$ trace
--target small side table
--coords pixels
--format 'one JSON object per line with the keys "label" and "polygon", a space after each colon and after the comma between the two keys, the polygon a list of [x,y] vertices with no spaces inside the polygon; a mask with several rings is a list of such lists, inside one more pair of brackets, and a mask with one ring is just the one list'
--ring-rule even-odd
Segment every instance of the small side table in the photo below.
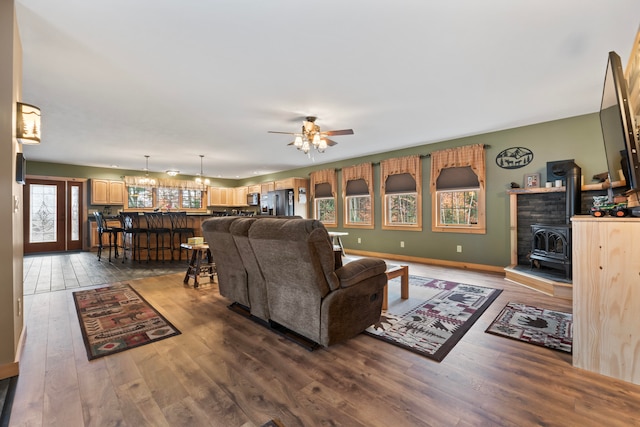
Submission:
{"label": "small side table", "polygon": [[215,267],[208,244],[202,244],[192,245],[185,243],[181,243],[181,248],[187,249],[192,251],[191,256],[183,282],[184,284],[188,284],[190,278],[194,278],[194,288],[199,288],[198,280],[201,275],[209,276],[210,282],[212,282],[215,271]]}
{"label": "small side table", "polygon": [[[409,299],[409,274],[407,265],[402,265],[400,266],[395,266],[385,272],[387,276],[387,280],[390,280],[396,277],[401,277],[401,299]],[[383,296],[383,300],[382,309],[387,311],[388,305],[388,284],[384,286]]]}
{"label": "small side table", "polygon": [[332,243],[334,246],[334,250],[335,250],[339,247],[340,250],[343,256],[345,255],[344,247],[341,238],[341,236],[346,236],[350,234],[347,232],[328,232],[328,234],[331,238],[332,239]]}

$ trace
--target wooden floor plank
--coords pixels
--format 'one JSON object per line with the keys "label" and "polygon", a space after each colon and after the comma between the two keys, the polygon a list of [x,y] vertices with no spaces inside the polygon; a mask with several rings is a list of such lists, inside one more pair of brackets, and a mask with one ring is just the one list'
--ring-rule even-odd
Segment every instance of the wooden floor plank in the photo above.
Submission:
{"label": "wooden floor plank", "polygon": [[[80,255],[57,261],[59,268],[45,257],[25,258],[25,282],[38,283],[25,298],[25,319],[28,330],[10,426],[89,425],[167,426],[186,425],[256,427],[273,418],[279,418],[287,427],[325,425],[362,426],[574,426],[639,426],[640,387],[571,367],[571,355],[484,333],[486,328],[506,304],[511,301],[571,312],[571,302],[550,297],[505,281],[500,275],[409,263],[411,274],[505,289],[441,363],[364,335],[336,345],[310,352],[228,309],[229,302],[219,295],[216,283],[195,289],[182,283],[184,270],[179,266],[97,261],[96,254]],[[68,287],[70,266],[81,287],[94,279],[128,282],[183,333],[179,336],[88,362],[71,295],[72,289],[49,292],[52,276],[63,275]],[[390,287],[389,299],[400,298]]]}

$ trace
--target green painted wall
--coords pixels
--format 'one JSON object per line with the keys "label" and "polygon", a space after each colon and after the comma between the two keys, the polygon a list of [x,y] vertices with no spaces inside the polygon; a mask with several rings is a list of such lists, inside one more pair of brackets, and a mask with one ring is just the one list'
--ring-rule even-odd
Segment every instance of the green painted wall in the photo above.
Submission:
{"label": "green painted wall", "polygon": [[[486,211],[487,223],[487,235],[471,235],[456,233],[431,233],[431,200],[429,192],[430,158],[423,158],[423,232],[381,230],[381,206],[379,194],[379,165],[374,166],[375,210],[375,230],[343,229],[340,215],[338,231],[346,231],[350,234],[342,239],[346,247],[359,250],[497,266],[507,266],[510,259],[509,236],[509,198],[506,192],[512,182],[516,182],[522,186],[524,174],[540,173],[542,183],[546,182],[546,162],[573,158],[582,169],[585,183],[590,183],[593,175],[607,170],[598,114],[593,113],[581,116],[462,138],[369,156],[313,166],[241,180],[221,180],[220,186],[241,186],[282,179],[293,176],[307,178],[312,171],[329,168],[338,168],[338,183],[341,179],[340,168],[366,162],[377,163],[384,159],[414,154],[425,154],[442,149],[474,144],[484,144],[490,146],[486,151],[487,177]],[[96,177],[117,179],[124,172],[105,169],[82,168],[38,163],[28,163],[28,174],[66,176],[77,168],[82,177]],[[533,162],[523,168],[509,170],[498,167],[494,158],[504,149],[517,146],[529,148],[534,154]],[[462,245],[463,253],[456,252],[456,245]],[[338,212],[343,212],[342,202],[339,198]],[[400,241],[404,241],[406,247],[400,248]],[[361,244],[356,243],[361,237]]]}

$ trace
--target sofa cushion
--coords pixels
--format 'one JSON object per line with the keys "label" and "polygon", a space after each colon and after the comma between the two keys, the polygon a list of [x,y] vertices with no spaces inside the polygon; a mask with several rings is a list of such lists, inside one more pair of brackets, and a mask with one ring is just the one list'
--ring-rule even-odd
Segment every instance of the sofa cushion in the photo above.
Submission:
{"label": "sofa cushion", "polygon": [[340,287],[344,288],[349,287],[371,277],[385,273],[386,269],[386,264],[383,260],[376,258],[362,258],[351,261],[335,271],[340,283]]}

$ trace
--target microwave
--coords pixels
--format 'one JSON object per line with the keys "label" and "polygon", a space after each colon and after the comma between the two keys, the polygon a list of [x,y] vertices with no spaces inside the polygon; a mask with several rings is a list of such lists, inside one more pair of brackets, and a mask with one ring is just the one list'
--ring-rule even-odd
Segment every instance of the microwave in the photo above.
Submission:
{"label": "microwave", "polygon": [[247,204],[250,206],[258,206],[259,204],[260,194],[258,193],[249,193],[247,196]]}

